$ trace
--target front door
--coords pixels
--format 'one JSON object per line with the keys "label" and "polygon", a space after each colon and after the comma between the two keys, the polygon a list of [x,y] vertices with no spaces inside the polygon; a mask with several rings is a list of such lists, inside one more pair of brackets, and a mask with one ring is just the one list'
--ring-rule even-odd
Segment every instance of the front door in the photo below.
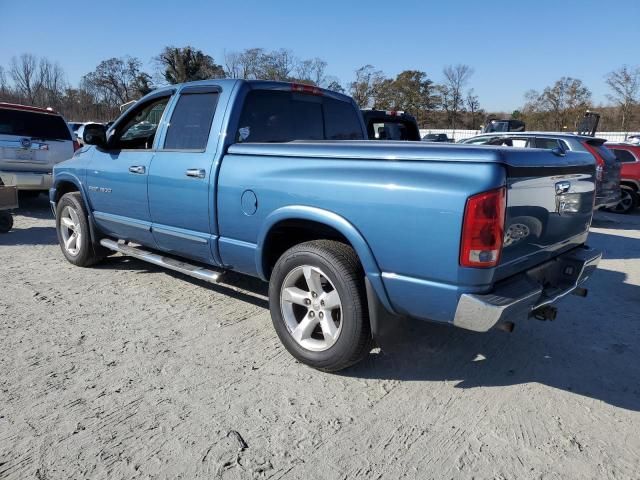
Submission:
{"label": "front door", "polygon": [[209,86],[192,86],[183,88],[173,110],[164,135],[151,163],[148,188],[150,214],[154,239],[159,249],[202,262],[215,264],[212,254],[215,245],[215,178],[212,171],[218,140],[217,135],[209,141],[211,127],[219,96],[219,88]]}
{"label": "front door", "polygon": [[147,186],[148,175],[154,152],[154,142],[160,119],[170,99],[170,93],[149,100],[137,106],[115,124],[106,149],[96,149],[87,172],[87,190],[95,221],[104,232],[111,236],[154,247],[148,203]]}

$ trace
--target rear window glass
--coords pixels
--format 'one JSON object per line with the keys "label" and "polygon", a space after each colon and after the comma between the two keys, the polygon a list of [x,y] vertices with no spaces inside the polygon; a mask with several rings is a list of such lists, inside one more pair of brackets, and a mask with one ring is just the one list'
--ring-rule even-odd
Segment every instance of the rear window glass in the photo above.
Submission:
{"label": "rear window glass", "polygon": [[166,149],[183,149],[204,150],[207,144],[208,138],[218,99],[218,93],[213,92],[209,93],[187,94],[182,94],[179,99],[171,118],[167,132],[164,147]]}
{"label": "rear window glass", "polygon": [[617,158],[613,151],[610,150],[602,145],[600,145],[596,147],[595,148],[606,163],[610,164],[611,163],[615,163],[617,160]]}
{"label": "rear window glass", "polygon": [[629,151],[620,149],[614,149],[613,151],[616,156],[620,161],[624,163],[628,163],[635,162],[635,157]]}
{"label": "rear window glass", "polygon": [[242,112],[236,137],[236,142],[286,142],[296,140],[322,140],[363,139],[360,121],[356,110],[351,103],[341,101],[326,97],[287,92],[262,90],[256,90],[248,93]]}
{"label": "rear window glass", "polygon": [[45,140],[71,140],[71,135],[68,127],[63,118],[57,115],[46,114],[12,109],[0,109],[0,134],[21,136]]}

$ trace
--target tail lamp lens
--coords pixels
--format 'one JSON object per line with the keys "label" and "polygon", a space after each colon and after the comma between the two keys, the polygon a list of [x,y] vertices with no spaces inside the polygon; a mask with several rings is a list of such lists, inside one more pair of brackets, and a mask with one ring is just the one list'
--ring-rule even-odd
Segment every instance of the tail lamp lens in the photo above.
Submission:
{"label": "tail lamp lens", "polygon": [[501,188],[482,193],[469,197],[466,204],[464,215],[460,256],[460,265],[467,267],[493,267],[498,264],[503,244],[506,203],[506,187]]}

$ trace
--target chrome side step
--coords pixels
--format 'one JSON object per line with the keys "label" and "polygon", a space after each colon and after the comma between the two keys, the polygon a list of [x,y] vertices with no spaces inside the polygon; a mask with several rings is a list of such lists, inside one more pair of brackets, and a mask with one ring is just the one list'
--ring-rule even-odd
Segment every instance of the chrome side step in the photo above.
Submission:
{"label": "chrome side step", "polygon": [[119,242],[109,239],[101,239],[100,244],[106,248],[153,264],[159,266],[176,271],[183,274],[215,284],[224,272],[212,270],[171,258],[167,257]]}

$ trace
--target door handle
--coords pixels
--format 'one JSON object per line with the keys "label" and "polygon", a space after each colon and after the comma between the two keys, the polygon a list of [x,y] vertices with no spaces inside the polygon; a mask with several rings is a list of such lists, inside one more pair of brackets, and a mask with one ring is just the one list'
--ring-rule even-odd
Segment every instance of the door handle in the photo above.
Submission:
{"label": "door handle", "polygon": [[203,169],[187,169],[185,173],[187,177],[201,178],[205,178],[207,172]]}
{"label": "door handle", "polygon": [[130,166],[129,168],[129,172],[131,173],[138,174],[145,174],[146,170],[145,166]]}

